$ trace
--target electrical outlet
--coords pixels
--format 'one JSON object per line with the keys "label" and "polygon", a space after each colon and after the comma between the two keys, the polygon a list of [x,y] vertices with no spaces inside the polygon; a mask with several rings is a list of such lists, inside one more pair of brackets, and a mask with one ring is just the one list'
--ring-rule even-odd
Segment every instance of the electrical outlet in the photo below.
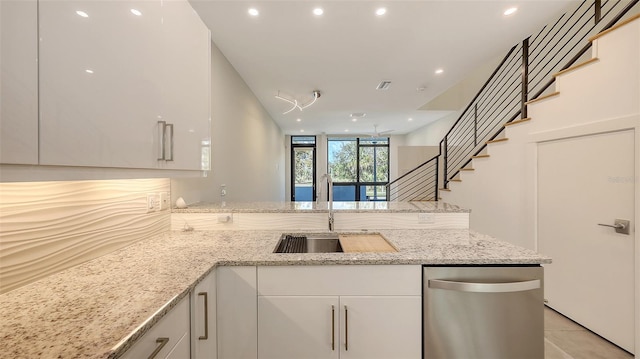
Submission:
{"label": "electrical outlet", "polygon": [[148,193],[147,196],[147,213],[154,212],[158,210],[159,208],[159,202],[158,195],[155,193]]}
{"label": "electrical outlet", "polygon": [[160,197],[159,210],[161,211],[168,210],[170,206],[170,193],[168,192],[160,192]]}

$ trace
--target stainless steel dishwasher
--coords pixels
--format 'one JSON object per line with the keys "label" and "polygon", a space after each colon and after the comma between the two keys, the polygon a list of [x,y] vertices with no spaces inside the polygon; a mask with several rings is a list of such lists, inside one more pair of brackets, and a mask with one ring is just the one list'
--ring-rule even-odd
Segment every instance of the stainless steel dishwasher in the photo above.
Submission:
{"label": "stainless steel dishwasher", "polygon": [[523,359],[527,358],[544,359],[543,268],[540,266],[424,266],[423,275],[424,358],[463,359]]}

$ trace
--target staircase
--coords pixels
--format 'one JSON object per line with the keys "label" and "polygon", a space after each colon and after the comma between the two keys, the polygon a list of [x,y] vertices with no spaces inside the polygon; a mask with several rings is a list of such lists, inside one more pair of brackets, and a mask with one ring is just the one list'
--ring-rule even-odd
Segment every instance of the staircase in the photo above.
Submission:
{"label": "staircase", "polygon": [[490,148],[508,143],[507,129],[517,128],[532,121],[527,112],[529,105],[559,96],[556,78],[598,61],[594,56],[593,41],[598,34],[605,33],[618,24],[628,20],[634,12],[638,12],[638,0],[626,1],[587,1],[582,2],[574,11],[565,14],[510,49],[501,62],[440,143],[440,153],[387,185],[387,201],[436,201],[444,197],[458,183],[462,182],[463,173],[474,173],[474,163],[483,162],[490,158]]}

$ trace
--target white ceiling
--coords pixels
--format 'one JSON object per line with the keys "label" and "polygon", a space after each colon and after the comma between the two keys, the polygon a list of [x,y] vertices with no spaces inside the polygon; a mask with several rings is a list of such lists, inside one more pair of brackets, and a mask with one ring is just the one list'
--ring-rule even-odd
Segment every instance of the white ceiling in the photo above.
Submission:
{"label": "white ceiling", "polygon": [[[393,134],[404,134],[444,116],[449,112],[417,110],[466,76],[474,68],[502,56],[511,47],[576,4],[577,0],[499,0],[493,1],[371,0],[339,1],[306,0],[288,1],[258,0],[251,1],[191,0],[194,7],[211,31],[212,40],[232,64],[283,131],[288,134],[360,134],[373,132],[376,123],[379,131],[394,130]],[[292,106],[274,97],[279,93],[304,103],[310,101],[314,90],[320,90],[322,95],[315,104],[301,111],[297,109],[287,114],[281,114]],[[375,90],[381,80],[392,81],[391,87],[385,91]],[[516,5],[519,11],[509,17],[503,16],[503,10]],[[350,113],[365,112],[365,117],[355,122],[351,121]],[[259,9],[260,15],[252,18],[248,13],[250,6]],[[383,6],[388,10],[384,16],[375,16],[374,11]],[[315,16],[311,11],[316,7],[322,7],[325,15]],[[433,73],[438,67],[445,71],[439,75]]]}

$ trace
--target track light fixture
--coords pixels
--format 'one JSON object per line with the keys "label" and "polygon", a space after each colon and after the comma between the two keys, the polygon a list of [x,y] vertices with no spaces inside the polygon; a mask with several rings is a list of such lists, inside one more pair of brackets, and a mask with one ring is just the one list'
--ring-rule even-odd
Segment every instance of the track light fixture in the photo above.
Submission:
{"label": "track light fixture", "polygon": [[275,97],[289,103],[293,106],[282,114],[286,114],[289,113],[297,108],[301,111],[310,106],[314,104],[321,95],[321,91],[317,90],[312,91],[313,97],[310,101],[304,104],[300,104],[297,99],[293,98],[286,97],[281,95],[280,90]]}

